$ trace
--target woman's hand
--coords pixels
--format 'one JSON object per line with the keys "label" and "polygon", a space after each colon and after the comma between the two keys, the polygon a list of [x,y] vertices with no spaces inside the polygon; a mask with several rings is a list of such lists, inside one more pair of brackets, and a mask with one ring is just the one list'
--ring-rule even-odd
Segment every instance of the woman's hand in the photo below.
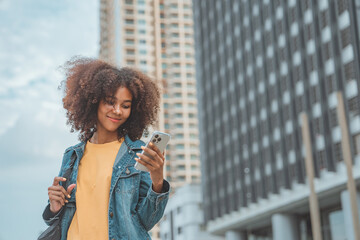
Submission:
{"label": "woman's hand", "polygon": [[53,185],[48,188],[48,194],[50,202],[50,208],[51,212],[56,213],[69,201],[65,199],[70,197],[71,191],[73,190],[76,185],[77,184],[72,184],[68,186],[67,191],[61,186],[60,187],[59,182],[63,182],[67,180],[66,179],[62,177],[55,177],[53,183]]}
{"label": "woman's hand", "polygon": [[140,147],[144,150],[144,154],[137,153],[138,158],[135,158],[135,160],[146,167],[149,171],[153,186],[152,187],[155,192],[159,193],[162,191],[164,175],[163,176],[163,171],[165,159],[164,154],[160,152],[160,151],[154,144],[150,142],[148,147],[141,146],[143,147]]}

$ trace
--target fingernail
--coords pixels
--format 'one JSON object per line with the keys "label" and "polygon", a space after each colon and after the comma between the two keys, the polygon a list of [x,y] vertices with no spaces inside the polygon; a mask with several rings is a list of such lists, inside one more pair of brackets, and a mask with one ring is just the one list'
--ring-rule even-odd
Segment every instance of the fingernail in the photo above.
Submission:
{"label": "fingernail", "polygon": [[143,146],[140,147],[143,149],[145,149],[145,147]]}
{"label": "fingernail", "polygon": [[140,153],[136,153],[137,156],[140,156]]}
{"label": "fingernail", "polygon": [[151,146],[153,146],[153,143],[151,142],[148,144]]}
{"label": "fingernail", "polygon": [[66,178],[63,178],[64,181],[66,181]]}
{"label": "fingernail", "polygon": [[65,200],[66,203],[68,203],[68,200]]}
{"label": "fingernail", "polygon": [[69,195],[66,197],[71,198],[71,196]]}

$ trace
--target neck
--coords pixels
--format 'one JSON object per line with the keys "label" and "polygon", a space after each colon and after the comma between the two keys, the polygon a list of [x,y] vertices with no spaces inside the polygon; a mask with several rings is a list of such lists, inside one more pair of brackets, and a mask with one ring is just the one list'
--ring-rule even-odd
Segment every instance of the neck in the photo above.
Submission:
{"label": "neck", "polygon": [[118,134],[114,135],[108,135],[100,134],[97,132],[95,132],[92,137],[91,136],[90,142],[94,144],[102,144],[112,142],[118,140],[117,135]]}

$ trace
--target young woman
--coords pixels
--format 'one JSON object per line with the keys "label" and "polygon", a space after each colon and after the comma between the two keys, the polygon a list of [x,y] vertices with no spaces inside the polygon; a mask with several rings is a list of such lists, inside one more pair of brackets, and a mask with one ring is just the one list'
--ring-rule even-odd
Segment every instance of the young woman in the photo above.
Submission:
{"label": "young woman", "polygon": [[[73,60],[66,64],[65,96],[63,100],[63,105],[67,112],[68,123],[72,127],[71,131],[79,131],[80,143],[65,150],[59,176],[54,178],[52,186],[48,187],[49,203],[43,214],[44,221],[50,226],[62,213],[61,230],[61,240],[83,239],[90,240],[117,239],[150,239],[148,232],[162,217],[168,198],[170,187],[163,175],[164,155],[153,144],[146,148],[140,138],[147,127],[155,122],[159,108],[159,90],[152,80],[141,72],[128,68],[118,69],[102,61],[82,58]],[[133,165],[137,161],[149,169],[149,173],[136,170]],[[62,177],[68,169],[73,169],[66,187],[62,185],[67,180]],[[142,149],[152,157],[140,154]]]}

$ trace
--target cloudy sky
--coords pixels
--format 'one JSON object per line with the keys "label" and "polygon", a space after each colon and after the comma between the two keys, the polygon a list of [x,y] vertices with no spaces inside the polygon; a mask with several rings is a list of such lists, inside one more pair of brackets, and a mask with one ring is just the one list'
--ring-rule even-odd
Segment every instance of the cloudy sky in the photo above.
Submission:
{"label": "cloudy sky", "polygon": [[15,239],[36,239],[40,231],[46,228],[41,216],[43,209],[47,203],[47,187],[51,185],[53,177],[58,173],[63,153],[65,148],[77,142],[77,135],[69,133],[69,128],[66,124],[65,112],[62,108],[61,101],[63,94],[58,88],[63,76],[58,68],[73,56],[77,55],[96,57],[98,53],[99,32],[98,13],[98,0],[31,0],[0,0],[0,190],[0,240]]}

